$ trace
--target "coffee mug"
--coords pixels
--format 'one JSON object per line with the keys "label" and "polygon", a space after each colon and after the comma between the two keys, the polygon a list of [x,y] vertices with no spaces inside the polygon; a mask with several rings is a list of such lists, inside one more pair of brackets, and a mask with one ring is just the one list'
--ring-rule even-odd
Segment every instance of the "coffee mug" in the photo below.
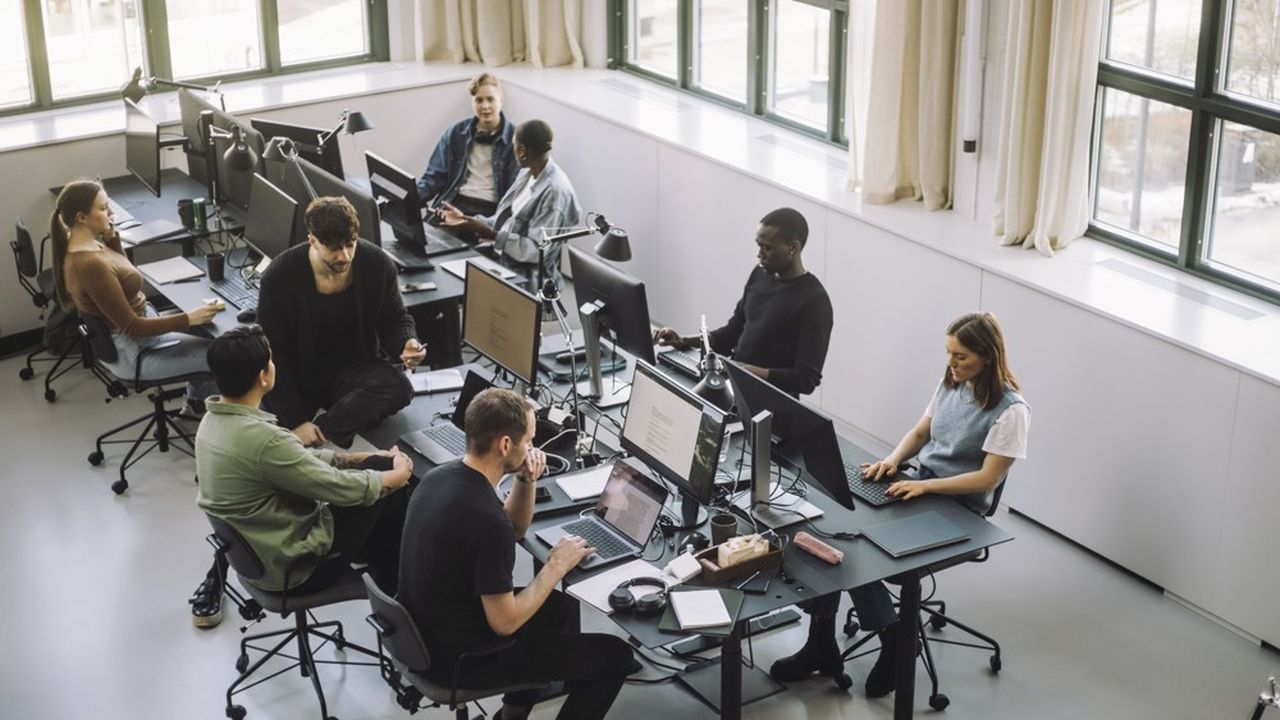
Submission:
{"label": "coffee mug", "polygon": [[717,513],[711,517],[710,522],[711,527],[712,545],[719,545],[738,534],[737,531],[738,523],[737,519],[734,515],[727,513]]}
{"label": "coffee mug", "polygon": [[218,282],[223,280],[225,267],[224,262],[224,255],[219,252],[215,252],[206,255],[205,257],[207,274],[210,281]]}

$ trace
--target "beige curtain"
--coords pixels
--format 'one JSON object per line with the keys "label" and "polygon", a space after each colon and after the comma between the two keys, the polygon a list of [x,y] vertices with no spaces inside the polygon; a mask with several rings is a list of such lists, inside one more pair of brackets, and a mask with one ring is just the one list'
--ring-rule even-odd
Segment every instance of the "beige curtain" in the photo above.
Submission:
{"label": "beige curtain", "polygon": [[1012,0],[1010,6],[996,171],[994,230],[1002,244],[1034,247],[1048,256],[1085,233],[1089,215],[1088,178],[1092,121],[1105,0]]}
{"label": "beige curtain", "polygon": [[419,0],[420,39],[423,59],[430,61],[478,62],[493,66],[525,61],[537,67],[568,65],[583,67],[583,55],[580,44],[582,0]]}
{"label": "beige curtain", "polygon": [[908,197],[922,200],[929,211],[950,208],[953,171],[956,75],[959,28],[959,3],[947,0],[894,0],[877,3],[874,13],[874,38],[863,144],[861,179],[864,200],[869,203],[889,203]]}

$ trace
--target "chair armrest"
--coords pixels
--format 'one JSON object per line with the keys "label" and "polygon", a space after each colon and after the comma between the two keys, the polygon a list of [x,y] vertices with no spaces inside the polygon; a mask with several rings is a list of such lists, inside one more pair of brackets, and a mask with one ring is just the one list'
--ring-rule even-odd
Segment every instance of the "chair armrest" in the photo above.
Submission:
{"label": "chair armrest", "polygon": [[37,257],[38,273],[42,273],[45,268],[45,255],[47,242],[50,238],[49,234],[45,234],[40,243],[40,249]]}

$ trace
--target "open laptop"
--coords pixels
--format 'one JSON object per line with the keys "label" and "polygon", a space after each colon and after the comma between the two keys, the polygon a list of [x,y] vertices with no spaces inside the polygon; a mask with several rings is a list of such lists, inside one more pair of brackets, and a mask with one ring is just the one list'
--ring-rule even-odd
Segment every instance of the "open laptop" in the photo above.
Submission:
{"label": "open laptop", "polygon": [[405,434],[400,438],[431,463],[438,465],[461,458],[465,452],[466,442],[464,427],[465,413],[470,403],[478,393],[493,386],[488,380],[473,371],[468,371],[453,413],[449,421]]}
{"label": "open laptop", "polygon": [[574,521],[540,530],[535,534],[542,542],[553,547],[564,535],[576,535],[584,539],[596,552],[580,563],[579,568],[589,569],[641,555],[657,522],[668,495],[666,488],[643,473],[622,460],[616,460],[600,498],[593,512]]}

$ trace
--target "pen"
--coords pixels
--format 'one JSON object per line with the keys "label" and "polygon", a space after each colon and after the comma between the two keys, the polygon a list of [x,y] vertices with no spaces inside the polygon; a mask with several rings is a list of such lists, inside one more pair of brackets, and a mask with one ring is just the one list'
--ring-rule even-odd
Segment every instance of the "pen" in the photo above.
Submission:
{"label": "pen", "polygon": [[195,282],[204,276],[194,276],[192,277],[184,278],[171,281],[171,284]]}
{"label": "pen", "polygon": [[735,588],[740,590],[743,588],[756,578],[760,573],[760,571],[757,571],[737,585],[736,584]]}

